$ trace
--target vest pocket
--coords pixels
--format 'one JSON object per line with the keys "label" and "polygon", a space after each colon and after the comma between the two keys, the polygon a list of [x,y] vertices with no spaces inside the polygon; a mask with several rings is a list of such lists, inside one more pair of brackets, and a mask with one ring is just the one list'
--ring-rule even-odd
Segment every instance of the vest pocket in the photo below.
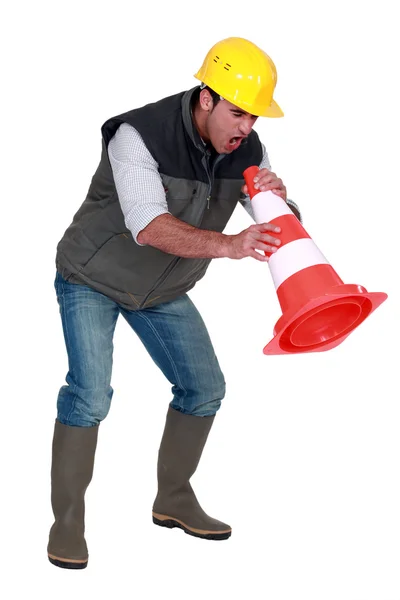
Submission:
{"label": "vest pocket", "polygon": [[81,272],[87,281],[92,282],[95,287],[111,290],[128,295],[136,308],[144,308],[154,302],[162,302],[170,298],[183,294],[194,286],[196,282],[204,276],[211,259],[194,259],[182,258],[167,254],[149,246],[137,246],[129,232],[115,235],[102,245],[87,263]]}
{"label": "vest pocket", "polygon": [[156,282],[170,266],[176,257],[163,253],[156,249],[149,246],[140,247],[134,241],[131,234],[127,232],[114,235],[100,247],[83,268],[81,273],[90,280],[103,284],[112,289],[132,295],[140,301],[152,290]]}

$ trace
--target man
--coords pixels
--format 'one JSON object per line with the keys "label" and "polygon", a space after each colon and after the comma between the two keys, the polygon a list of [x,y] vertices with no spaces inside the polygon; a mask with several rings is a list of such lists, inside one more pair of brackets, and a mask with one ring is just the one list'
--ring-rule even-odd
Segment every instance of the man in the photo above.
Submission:
{"label": "man", "polygon": [[[239,200],[252,213],[242,172],[251,165],[260,165],[257,187],[272,190],[286,200],[286,188],[270,168],[267,153],[252,128],[258,116],[280,117],[284,115],[273,98],[277,77],[273,61],[254,44],[238,37],[220,41],[210,50],[196,76],[202,85],[110,119],[102,127],[102,156],[86,198],[57,247],[55,283],[69,361],[69,371],[58,397],[52,460],[52,504],[55,520],[50,532],[48,554],[50,562],[64,568],[85,568],[89,557],[84,536],[84,494],[92,476],[99,425],[109,411],[113,391],[110,387],[114,328],[121,313],[174,387],[158,457],[158,492],[153,507],[153,522],[161,526],[179,527],[191,535],[212,540],[227,539],[231,534],[230,526],[207,515],[198,502],[189,482],[197,467],[211,427],[225,393],[225,382],[205,326],[187,293],[205,273],[211,260],[218,257],[267,259],[261,251],[275,251],[280,242],[275,228],[268,223],[252,225],[235,236],[222,233]],[[296,205],[291,205],[300,219]]]}

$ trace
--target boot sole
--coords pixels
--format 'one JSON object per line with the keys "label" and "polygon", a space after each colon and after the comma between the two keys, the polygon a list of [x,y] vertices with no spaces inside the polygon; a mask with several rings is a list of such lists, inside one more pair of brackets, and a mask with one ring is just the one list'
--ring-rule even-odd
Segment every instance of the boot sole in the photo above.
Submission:
{"label": "boot sole", "polygon": [[153,512],[153,523],[162,527],[173,528],[178,528],[183,530],[187,534],[200,538],[210,540],[223,540],[227,539],[231,536],[232,530],[226,530],[219,532],[215,532],[191,528],[181,521],[170,517],[165,515],[161,515]]}
{"label": "boot sole", "polygon": [[82,569],[86,568],[88,564],[88,560],[84,561],[66,560],[56,557],[52,555],[48,555],[48,560],[49,558],[50,563],[58,567],[68,569]]}

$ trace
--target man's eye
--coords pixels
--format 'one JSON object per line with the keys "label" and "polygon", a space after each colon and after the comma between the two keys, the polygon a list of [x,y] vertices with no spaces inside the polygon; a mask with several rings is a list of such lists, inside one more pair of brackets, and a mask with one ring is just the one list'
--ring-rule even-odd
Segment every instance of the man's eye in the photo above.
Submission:
{"label": "man's eye", "polygon": [[240,117],[242,116],[242,113],[238,113],[234,112],[233,114],[235,115],[233,116]]}

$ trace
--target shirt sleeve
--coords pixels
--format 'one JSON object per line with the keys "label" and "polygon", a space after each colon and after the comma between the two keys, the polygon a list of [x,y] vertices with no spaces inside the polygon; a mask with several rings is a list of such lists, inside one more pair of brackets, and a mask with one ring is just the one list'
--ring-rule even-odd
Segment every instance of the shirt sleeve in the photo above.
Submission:
{"label": "shirt sleeve", "polygon": [[108,153],[112,169],[115,184],[126,226],[131,232],[134,239],[138,245],[142,245],[137,240],[138,234],[156,217],[169,212],[164,187],[158,169],[158,164],[150,153],[138,131],[127,123],[122,123],[110,141],[108,147]]}
{"label": "shirt sleeve", "polygon": [[[249,213],[253,220],[256,220],[252,209],[251,202],[249,195],[241,194],[240,202],[248,213]],[[262,160],[259,166],[260,169],[265,168],[271,171],[271,167],[268,155],[264,144],[261,144],[263,152]],[[300,211],[297,205],[293,200],[287,199],[287,204],[302,223],[302,219]]]}

